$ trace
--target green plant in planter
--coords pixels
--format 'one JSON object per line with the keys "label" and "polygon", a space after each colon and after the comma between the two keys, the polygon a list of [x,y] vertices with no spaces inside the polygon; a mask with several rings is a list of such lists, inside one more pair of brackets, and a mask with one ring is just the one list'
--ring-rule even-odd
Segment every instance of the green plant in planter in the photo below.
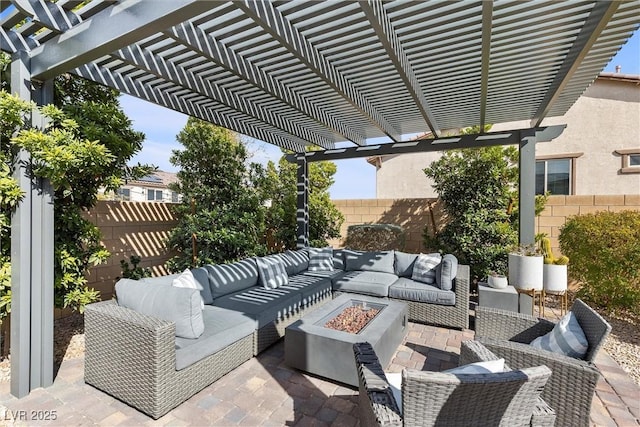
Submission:
{"label": "green plant in planter", "polygon": [[556,258],[552,252],[550,239],[547,237],[542,237],[540,240],[540,249],[542,252],[543,258],[543,262],[546,264],[563,265],[567,265],[569,262],[569,258],[563,255]]}
{"label": "green plant in planter", "polygon": [[131,264],[125,260],[120,260],[120,264],[122,269],[122,277],[125,278],[135,279],[139,279],[152,276],[151,269],[147,267],[145,268],[139,266],[142,258],[134,254],[132,254],[129,259]]}

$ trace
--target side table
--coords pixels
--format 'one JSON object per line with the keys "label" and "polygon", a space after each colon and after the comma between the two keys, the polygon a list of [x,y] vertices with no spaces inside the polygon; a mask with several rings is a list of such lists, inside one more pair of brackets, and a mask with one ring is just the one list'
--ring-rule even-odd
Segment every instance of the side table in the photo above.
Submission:
{"label": "side table", "polygon": [[483,307],[496,308],[516,312],[518,312],[518,294],[516,290],[513,286],[508,286],[505,288],[500,289],[489,287],[487,283],[483,282],[478,282],[478,304]]}

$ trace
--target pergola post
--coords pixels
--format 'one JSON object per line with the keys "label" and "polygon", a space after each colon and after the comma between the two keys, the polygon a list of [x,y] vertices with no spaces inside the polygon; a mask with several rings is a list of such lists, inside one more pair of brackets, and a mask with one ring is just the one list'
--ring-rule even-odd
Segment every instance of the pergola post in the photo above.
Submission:
{"label": "pergola post", "polygon": [[519,147],[519,244],[524,245],[533,244],[535,239],[535,155],[536,135],[522,137]]}
{"label": "pergola post", "polygon": [[309,246],[309,216],[308,193],[308,163],[304,153],[300,153],[296,156],[297,170],[297,210],[296,214],[297,222],[297,247],[301,248]]}
{"label": "pergola post", "polygon": [[[53,382],[53,356],[54,258],[54,216],[53,191],[48,181],[33,176],[31,172],[31,155],[22,148],[15,157],[14,176],[24,194],[24,199],[18,205],[11,217],[12,306],[11,339],[11,394],[22,398],[35,388],[50,386]],[[22,50],[13,55],[11,70],[11,90],[25,100],[35,100],[38,104],[51,103],[53,96],[53,81],[32,85],[29,55]],[[44,126],[43,119],[37,112],[31,118],[33,126]]]}

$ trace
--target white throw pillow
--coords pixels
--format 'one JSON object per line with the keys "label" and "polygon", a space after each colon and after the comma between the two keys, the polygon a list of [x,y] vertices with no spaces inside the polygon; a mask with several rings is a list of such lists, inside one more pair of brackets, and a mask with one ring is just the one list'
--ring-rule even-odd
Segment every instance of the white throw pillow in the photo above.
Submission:
{"label": "white throw pillow", "polygon": [[414,265],[411,279],[417,281],[432,285],[436,285],[436,268],[442,260],[440,253],[433,253],[431,254],[420,254],[417,258]]}
{"label": "white throw pillow", "polygon": [[402,373],[386,373],[385,371],[385,376],[390,386],[391,391],[399,409],[401,416],[403,412],[402,403],[402,395],[401,391],[402,387]]}
{"label": "white throw pillow", "polygon": [[[172,286],[176,287],[183,288],[195,289],[199,291],[199,288],[195,279],[190,269],[186,268],[180,275],[173,279]],[[201,307],[204,308],[204,302],[200,296],[201,300]]]}
{"label": "white throw pillow", "polygon": [[477,362],[461,366],[447,370],[443,371],[444,373],[457,374],[475,374],[498,373],[504,372],[504,364],[505,360],[503,358],[495,360],[478,362]]}
{"label": "white throw pillow", "polygon": [[533,347],[561,354],[575,358],[584,359],[588,349],[588,342],[586,337],[573,312],[568,312],[554,327],[552,331],[543,336],[534,339],[530,344]]}

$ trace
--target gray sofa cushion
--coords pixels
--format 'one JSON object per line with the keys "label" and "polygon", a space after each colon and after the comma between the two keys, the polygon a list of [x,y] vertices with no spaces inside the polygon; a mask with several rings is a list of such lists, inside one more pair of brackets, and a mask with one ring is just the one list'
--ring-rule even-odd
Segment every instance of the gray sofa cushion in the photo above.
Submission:
{"label": "gray sofa cushion", "polygon": [[431,285],[405,278],[399,278],[395,283],[390,286],[389,291],[389,297],[404,300],[454,306],[455,304],[455,293],[452,291],[443,290],[434,285]]}
{"label": "gray sofa cushion", "polygon": [[306,271],[301,274],[311,276],[317,277],[328,278],[334,280],[335,280],[343,276],[346,273],[342,270],[335,270],[335,269],[331,271]]}
{"label": "gray sofa cushion", "polygon": [[347,271],[339,278],[333,280],[333,289],[336,291],[348,292],[383,297],[387,297],[389,288],[398,278],[396,275],[387,273],[366,271]]}
{"label": "gray sofa cushion", "polygon": [[344,250],[345,271],[369,271],[395,274],[394,265],[394,251],[360,252],[362,251]]}
{"label": "gray sofa cushion", "polygon": [[334,269],[345,270],[344,265],[344,250],[342,249],[334,249],[333,252],[333,265]]}
{"label": "gray sofa cushion", "polygon": [[287,284],[288,282],[288,275],[285,266],[283,256],[279,255],[274,255],[256,258],[256,262],[259,275],[259,284],[267,289],[274,289]]}
{"label": "gray sofa cushion", "polygon": [[458,261],[455,256],[450,254],[444,255],[440,264],[436,268],[436,283],[439,288],[445,290],[453,290],[453,281],[455,278],[457,273]]}
{"label": "gray sofa cushion", "polygon": [[301,302],[303,307],[305,307],[324,297],[331,295],[332,287],[332,283],[330,278],[301,274],[290,276],[288,284],[282,287],[284,289],[288,289],[293,290],[300,294],[302,299]]}
{"label": "gray sofa cushion", "polygon": [[299,309],[301,302],[301,294],[295,290],[282,288],[270,289],[266,289],[260,286],[256,286],[251,288],[221,297],[214,300],[214,306],[236,311],[256,320],[258,329],[277,319],[284,318]]}
{"label": "gray sofa cushion", "polygon": [[164,285],[171,286],[174,279],[178,277],[181,273],[175,273],[177,274],[165,275],[167,276],[151,277],[147,277],[139,279],[139,281],[146,283],[160,285]]}
{"label": "gray sofa cushion", "polygon": [[119,305],[136,311],[143,314],[176,323],[176,336],[187,338],[198,338],[204,331],[200,294],[197,290],[142,282],[137,280],[121,279],[115,285],[116,296]]}
{"label": "gray sofa cushion", "polygon": [[211,304],[213,301],[213,297],[211,292],[211,288],[209,283],[208,272],[205,267],[201,267],[192,269],[190,269],[199,287],[200,293],[204,304]]}
{"label": "gray sofa cushion", "polygon": [[252,334],[255,330],[256,326],[256,321],[240,313],[213,306],[206,306],[203,310],[204,331],[202,335],[196,339],[189,339],[177,337],[175,341],[176,353],[176,370],[183,369],[204,358],[216,353],[237,341]]}
{"label": "gray sofa cushion", "polygon": [[283,258],[285,258],[285,267],[288,275],[291,276],[298,274],[308,269],[309,261],[309,255],[307,249],[301,249],[296,251],[288,250],[283,254]]}
{"label": "gray sofa cushion", "polygon": [[395,274],[400,277],[406,277],[410,278],[412,275],[415,262],[419,254],[414,254],[406,253],[399,251],[394,251],[395,263]]}
{"label": "gray sofa cushion", "polygon": [[241,261],[230,264],[207,265],[206,267],[208,274],[209,282],[213,299],[256,286],[258,279],[258,272],[255,259],[246,259]]}

